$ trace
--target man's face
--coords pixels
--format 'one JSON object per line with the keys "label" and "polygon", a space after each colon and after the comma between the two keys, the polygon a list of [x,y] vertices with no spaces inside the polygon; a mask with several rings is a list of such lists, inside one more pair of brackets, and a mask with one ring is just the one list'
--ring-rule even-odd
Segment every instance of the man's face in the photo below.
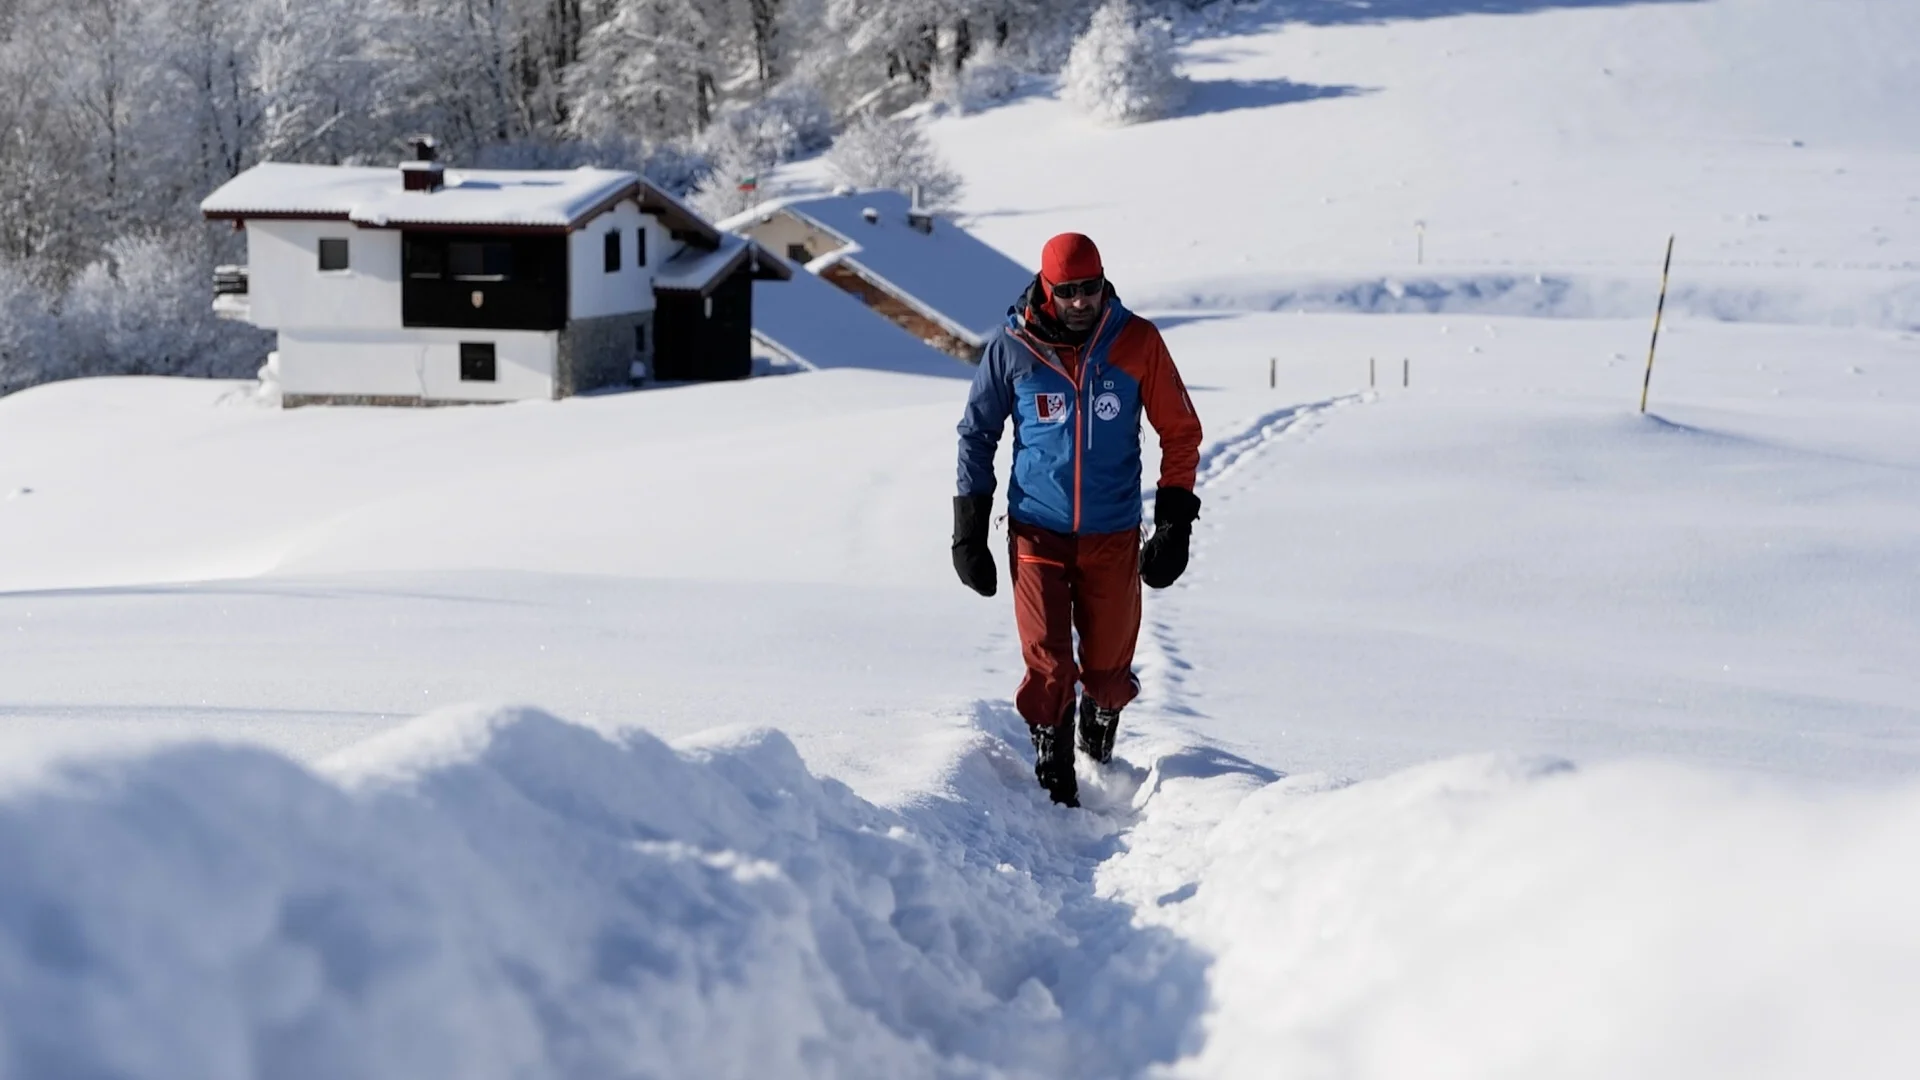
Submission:
{"label": "man's face", "polygon": [[1075,281],[1058,283],[1052,286],[1053,300],[1061,321],[1072,331],[1081,332],[1091,329],[1101,314],[1104,303],[1105,283],[1103,276]]}

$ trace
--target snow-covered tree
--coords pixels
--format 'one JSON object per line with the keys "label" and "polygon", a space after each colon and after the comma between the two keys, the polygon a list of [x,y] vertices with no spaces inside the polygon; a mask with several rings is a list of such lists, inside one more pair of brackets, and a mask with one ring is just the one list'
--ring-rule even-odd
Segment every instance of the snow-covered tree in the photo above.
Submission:
{"label": "snow-covered tree", "polygon": [[701,144],[709,170],[692,197],[695,207],[708,216],[718,218],[734,215],[773,195],[765,180],[775,167],[802,154],[822,149],[832,142],[831,116],[817,92],[803,84],[784,88],[758,102],[723,113],[708,130]]}
{"label": "snow-covered tree", "polygon": [[718,44],[712,11],[704,0],[618,0],[613,15],[586,35],[579,60],[567,71],[571,131],[587,137],[627,134],[657,140],[696,135],[710,123],[718,91]]}
{"label": "snow-covered tree", "polygon": [[24,272],[7,260],[0,258],[0,396],[47,379],[53,339],[46,295]]}
{"label": "snow-covered tree", "polygon": [[1184,102],[1189,87],[1177,70],[1170,34],[1156,21],[1142,19],[1128,0],[1108,0],[1095,13],[1087,29],[1075,43],[1062,76],[1064,98],[1081,111],[1106,124],[1130,124],[1164,117]]}
{"label": "snow-covered tree", "polygon": [[977,112],[1006,101],[1017,93],[1023,76],[1019,69],[1006,59],[999,46],[990,42],[974,49],[957,72],[944,74],[935,80],[935,94],[951,107],[963,113]]}
{"label": "snow-covered tree", "polygon": [[709,218],[724,218],[743,211],[767,197],[766,176],[792,154],[795,144],[792,132],[775,117],[743,110],[723,117],[709,129],[703,145],[709,170],[692,195],[693,206]]}
{"label": "snow-covered tree", "polygon": [[236,142],[241,148],[232,164],[243,168],[259,160],[335,162],[366,158],[390,148],[406,134],[431,129],[450,139],[456,130],[437,119],[446,112],[434,89],[435,69],[415,67],[424,51],[408,33],[425,33],[432,24],[420,21],[421,12],[383,0],[224,0],[248,9],[253,40],[232,71],[215,69],[255,91],[257,115],[251,130],[240,127],[250,113],[234,93]]}
{"label": "snow-covered tree", "polygon": [[961,177],[941,158],[922,132],[909,121],[867,113],[849,124],[829,150],[826,162],[837,179],[858,188],[889,188],[906,192],[918,185],[923,204],[930,209],[946,208],[957,202],[964,186]]}
{"label": "snow-covered tree", "polygon": [[[702,204],[719,214],[767,192],[740,194],[739,181],[829,143],[835,115],[857,118],[833,155],[845,182],[905,189],[919,183],[929,204],[951,203],[959,183],[911,126],[872,118],[938,95],[971,109],[998,99],[1028,74],[1059,71],[1098,0],[0,0],[0,261],[6,262],[8,380],[69,371],[44,343],[80,343],[90,363],[118,370],[180,370],[193,363],[173,348],[150,348],[138,335],[128,288],[156,297],[162,270],[176,269],[183,322],[155,331],[177,343],[204,329],[216,334],[208,365],[228,365],[217,350],[244,338],[245,328],[206,320],[207,263],[238,258],[238,235],[202,224],[195,206],[212,188],[260,160],[391,164],[412,132],[437,134],[450,162],[501,167],[634,166],[681,194],[707,178]],[[1100,106],[1166,99],[1169,66],[1138,61],[1168,54],[1139,46],[1165,35],[1109,8],[1087,33],[1069,91],[1088,86]],[[1138,0],[1186,18],[1210,0]],[[27,308],[42,312],[33,350],[22,351]],[[143,243],[157,234],[169,239],[147,275]]]}
{"label": "snow-covered tree", "polygon": [[210,312],[210,267],[193,249],[195,245],[177,235],[148,234],[121,238],[108,245],[105,257],[89,265],[71,284],[61,308],[61,332],[75,374],[157,374],[239,377],[252,374],[267,351],[260,335],[221,321]]}

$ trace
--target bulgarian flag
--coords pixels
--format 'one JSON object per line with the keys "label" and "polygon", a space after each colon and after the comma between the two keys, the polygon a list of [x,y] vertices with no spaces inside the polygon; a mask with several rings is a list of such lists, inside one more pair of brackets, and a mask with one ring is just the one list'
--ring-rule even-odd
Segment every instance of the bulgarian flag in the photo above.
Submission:
{"label": "bulgarian flag", "polygon": [[758,179],[757,175],[753,175],[746,177],[739,181],[736,189],[741,192],[755,192],[758,188]]}

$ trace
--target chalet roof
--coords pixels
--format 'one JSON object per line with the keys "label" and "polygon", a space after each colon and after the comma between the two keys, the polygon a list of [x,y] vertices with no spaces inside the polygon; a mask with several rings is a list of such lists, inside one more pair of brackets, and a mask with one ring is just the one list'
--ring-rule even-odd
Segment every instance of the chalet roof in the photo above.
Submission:
{"label": "chalet roof", "polygon": [[857,368],[970,380],[974,367],[935,349],[863,304],[859,299],[811,273],[798,272],[786,284],[754,285],[753,332],[783,351],[818,369]]}
{"label": "chalet roof", "polygon": [[745,262],[752,261],[753,277],[758,280],[788,281],[794,275],[790,264],[769,252],[756,242],[736,235],[722,235],[714,249],[706,250],[690,247],[662,265],[652,279],[655,291],[707,294]]}
{"label": "chalet roof", "polygon": [[[1002,324],[1007,310],[1034,275],[1032,271],[944,218],[936,221],[931,233],[923,233],[908,225],[909,197],[897,191],[874,190],[842,195],[809,196],[775,200],[718,223],[718,228],[741,233],[786,212],[846,241],[848,246],[817,259],[807,267],[817,272],[835,264],[846,264],[974,346],[982,345]],[[875,221],[866,220],[867,209],[875,210]]]}
{"label": "chalet roof", "polygon": [[224,184],[201,203],[203,214],[209,219],[296,218],[345,220],[367,228],[492,228],[522,231],[563,232],[578,228],[622,199],[634,199],[647,212],[657,216],[680,238],[703,248],[719,243],[719,232],[679,201],[633,172],[586,167],[572,170],[495,170],[446,168],[444,186],[434,191],[404,191],[399,168],[319,165],[268,162],[257,165]]}

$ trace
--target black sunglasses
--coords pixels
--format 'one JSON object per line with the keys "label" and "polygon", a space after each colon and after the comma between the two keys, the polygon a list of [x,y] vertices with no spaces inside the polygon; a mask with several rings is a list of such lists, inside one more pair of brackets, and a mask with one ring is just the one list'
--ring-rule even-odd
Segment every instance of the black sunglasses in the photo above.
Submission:
{"label": "black sunglasses", "polygon": [[1103,275],[1075,282],[1064,282],[1050,286],[1051,296],[1057,299],[1068,300],[1084,297],[1090,298],[1098,296],[1104,292],[1106,284]]}

